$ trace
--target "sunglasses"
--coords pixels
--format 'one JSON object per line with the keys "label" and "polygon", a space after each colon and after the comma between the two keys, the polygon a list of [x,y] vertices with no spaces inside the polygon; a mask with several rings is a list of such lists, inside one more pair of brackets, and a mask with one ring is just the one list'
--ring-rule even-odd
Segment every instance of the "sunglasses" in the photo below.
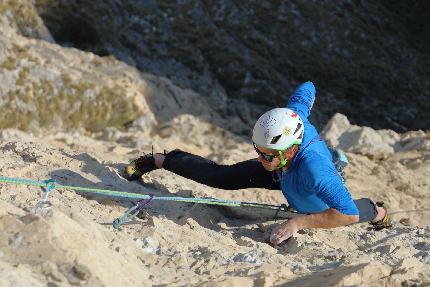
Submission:
{"label": "sunglasses", "polygon": [[272,162],[273,159],[279,155],[271,155],[264,153],[259,150],[255,144],[254,142],[253,144],[254,148],[258,155],[261,155],[264,160],[268,162]]}

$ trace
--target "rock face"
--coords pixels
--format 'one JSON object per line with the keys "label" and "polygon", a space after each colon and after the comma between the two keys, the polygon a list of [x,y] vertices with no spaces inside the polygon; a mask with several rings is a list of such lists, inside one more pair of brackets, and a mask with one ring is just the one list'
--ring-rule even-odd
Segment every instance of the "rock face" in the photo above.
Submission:
{"label": "rock face", "polygon": [[357,1],[338,2],[326,1],[218,1],[125,1],[99,0],[89,1],[36,1],[36,6],[45,23],[58,43],[93,52],[101,56],[111,54],[141,70],[167,77],[177,85],[195,90],[204,97],[216,97],[220,94],[226,94],[231,98],[246,99],[254,103],[270,106],[283,106],[295,87],[301,82],[311,79],[317,85],[318,93],[314,115],[321,127],[336,111],[345,114],[355,123],[378,128],[388,128],[400,131],[426,129],[430,124],[427,113],[430,109],[429,78],[430,54],[429,27],[430,5],[425,1],[405,1],[395,5],[391,2]]}
{"label": "rock face", "polygon": [[51,34],[40,17],[32,1],[24,0],[3,0],[0,4],[0,24],[2,27],[2,34],[7,34],[13,31],[27,37],[45,40],[50,42],[54,41]]}
{"label": "rock face", "polygon": [[[167,77],[176,86],[196,92],[201,97],[221,116],[237,113],[244,126],[234,127],[235,131],[244,134],[258,117],[270,106],[284,106],[293,89],[302,81],[311,80],[315,82],[318,92],[312,118],[319,128],[336,112],[344,113],[355,123],[378,128],[388,128],[398,131],[426,129],[430,126],[426,113],[430,108],[428,80],[429,71],[428,38],[417,27],[429,28],[420,22],[430,10],[424,1],[419,1],[412,7],[363,1],[343,3],[315,3],[311,1],[277,3],[269,1],[243,2],[225,1],[217,4],[201,1],[171,3],[167,1],[47,1],[7,0],[0,4],[0,22],[2,29],[0,68],[8,74],[1,79],[6,85],[0,93],[10,104],[2,109],[2,126],[33,130],[58,123],[66,128],[81,126],[91,130],[99,130],[106,124],[120,127],[137,118],[145,110],[131,98],[137,92],[145,94],[142,87],[152,80],[137,71]],[[101,57],[71,49],[63,50],[46,43],[20,38],[17,34],[63,45],[93,52]],[[29,119],[30,112],[48,105],[57,112],[46,112]],[[397,11],[403,11],[402,18],[410,21],[398,21]],[[124,112],[119,116],[112,113],[113,107]],[[18,115],[9,112],[16,107],[21,111]],[[78,115],[86,124],[76,124]],[[17,96],[23,99],[19,103],[11,99]],[[64,110],[64,100],[71,109]],[[176,99],[175,107],[184,99]],[[121,63],[107,55],[114,55]],[[135,66],[138,71],[123,64]],[[68,64],[74,69],[67,71]],[[94,104],[96,98],[100,104]]]}
{"label": "rock face", "polygon": [[426,153],[430,152],[430,148],[427,135],[424,131],[410,132],[400,135],[391,130],[374,130],[368,127],[360,127],[355,125],[351,125],[347,117],[341,114],[335,114],[332,119],[328,122],[326,126],[320,134],[326,140],[328,144],[334,147],[339,148],[348,152],[357,153],[376,158],[385,158],[396,153],[394,152],[413,150],[417,149]]}
{"label": "rock face", "polygon": [[[116,231],[110,224],[130,207],[130,202],[73,191],[69,189],[50,192],[49,199],[53,206],[47,217],[34,216],[30,211],[41,198],[37,187],[0,184],[0,286],[144,286],[148,285],[191,286],[209,285],[218,286],[275,286],[286,284],[293,286],[367,286],[371,283],[376,286],[425,285],[430,283],[429,258],[430,245],[428,208],[430,179],[426,176],[430,171],[429,150],[409,148],[388,155],[383,161],[359,154],[347,153],[349,160],[347,185],[354,198],[365,197],[386,201],[397,225],[394,229],[377,232],[368,228],[368,223],[327,230],[304,230],[282,247],[274,248],[265,243],[271,231],[280,222],[270,221],[262,222],[244,217],[231,218],[231,213],[210,206],[155,201],[147,208],[145,214]],[[143,183],[127,182],[117,174],[123,162],[150,148],[146,132],[131,127],[129,131],[119,131],[114,129],[89,136],[81,133],[53,133],[40,137],[9,129],[0,133],[0,172],[2,176],[41,180],[52,177],[64,185],[92,187],[141,193],[151,193],[157,196],[186,196],[213,197],[280,204],[285,201],[280,192],[255,189],[230,192],[213,189],[185,179],[163,170],[158,170],[144,177]],[[177,147],[206,156],[225,164],[249,158],[253,147],[229,133],[190,115],[183,119],[177,118],[169,128],[169,136],[163,133],[151,135],[157,149]],[[408,134],[409,142],[421,141],[420,134]],[[229,145],[229,153],[221,147]]]}
{"label": "rock face", "polygon": [[215,115],[211,106],[217,106],[217,110],[227,114],[235,111],[235,105],[227,105],[227,99],[223,96],[212,98],[209,104],[193,91],[179,88],[166,79],[142,73],[112,57],[100,57],[88,52],[83,52],[73,48],[65,49],[57,45],[44,41],[39,41],[20,36],[16,30],[16,25],[10,22],[5,14],[2,28],[4,33],[0,35],[0,63],[1,68],[0,77],[0,128],[12,127],[35,132],[48,129],[55,131],[82,128],[92,131],[99,131],[109,126],[123,128],[137,119],[144,120],[146,130],[167,122],[179,114],[187,113],[209,119],[224,127],[229,126],[236,132],[245,131],[245,121],[250,121],[249,108],[244,108],[239,112],[244,116],[235,124],[231,124]]}
{"label": "rock face", "polygon": [[[328,64],[332,56],[345,51],[325,40],[327,36],[361,39],[360,24],[351,22],[350,34],[313,33],[313,25],[302,20],[319,3],[226,2],[217,4],[201,1],[171,3],[164,1],[49,1],[7,0],[0,3],[0,176],[38,180],[53,178],[61,185],[97,188],[165,196],[209,197],[277,204],[286,203],[281,192],[256,189],[228,191],[207,187],[163,170],[157,170],[143,177],[141,182],[127,182],[119,174],[126,162],[154,148],[155,152],[177,148],[203,156],[222,164],[230,164],[256,156],[249,138],[250,125],[265,108],[239,97],[248,97],[251,101],[257,94],[274,95],[297,84],[299,78],[291,77],[283,70],[301,64],[305,68],[296,75],[322,76],[308,67]],[[271,231],[280,222],[252,220],[248,217],[205,205],[154,201],[139,217],[117,230],[112,228],[112,221],[122,215],[132,205],[131,201],[75,191],[70,188],[52,191],[48,198],[53,207],[43,215],[31,212],[43,195],[38,187],[0,183],[0,286],[278,286],[282,285],[297,286],[409,286],[430,284],[430,239],[429,235],[430,177],[430,135],[424,131],[396,132],[352,125],[346,116],[337,113],[322,132],[329,144],[345,149],[350,162],[346,169],[348,177],[346,184],[354,198],[367,197],[387,203],[396,228],[377,232],[362,224],[327,230],[303,230],[281,247],[274,248],[266,243]],[[316,19],[332,19],[335,29],[343,7],[359,15],[370,7],[381,8],[363,0],[339,4],[321,3],[321,15]],[[329,53],[322,56],[323,62],[313,62],[311,58],[289,57],[298,54],[296,38],[305,53],[320,43],[327,45]],[[394,73],[392,78],[375,74],[371,76],[384,80],[374,88],[378,90],[400,75]],[[278,98],[254,101],[272,104],[286,99],[283,94]],[[401,65],[411,50],[406,46],[396,64]],[[322,89],[320,101],[330,103],[329,93]],[[340,74],[335,68],[327,70],[327,79]],[[421,112],[412,104],[399,108],[410,108],[414,116]],[[386,61],[385,53],[396,53],[395,48],[377,54]],[[383,98],[371,98],[376,109]],[[387,20],[376,18],[370,24],[379,25]],[[86,49],[66,48],[54,43],[54,39],[60,44]],[[386,44],[387,38],[382,37],[377,43]],[[412,68],[406,67],[403,71],[408,75]],[[284,23],[295,29],[286,31]],[[369,52],[367,60],[373,60],[373,54]],[[141,71],[159,71],[157,75]],[[357,46],[357,54],[365,48]],[[418,71],[416,82],[422,80]]]}

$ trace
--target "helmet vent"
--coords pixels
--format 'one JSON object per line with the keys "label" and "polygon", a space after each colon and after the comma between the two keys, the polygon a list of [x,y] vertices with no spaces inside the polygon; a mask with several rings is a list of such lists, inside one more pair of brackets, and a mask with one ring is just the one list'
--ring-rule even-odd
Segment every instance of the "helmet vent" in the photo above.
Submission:
{"label": "helmet vent", "polygon": [[301,122],[300,124],[299,122],[296,128],[296,129],[293,134],[295,134],[299,131],[302,126]]}
{"label": "helmet vent", "polygon": [[300,140],[304,137],[303,136],[304,131],[302,131],[300,135],[297,139]]}
{"label": "helmet vent", "polygon": [[271,144],[276,144],[282,135],[281,133],[280,135],[273,137],[270,143]]}

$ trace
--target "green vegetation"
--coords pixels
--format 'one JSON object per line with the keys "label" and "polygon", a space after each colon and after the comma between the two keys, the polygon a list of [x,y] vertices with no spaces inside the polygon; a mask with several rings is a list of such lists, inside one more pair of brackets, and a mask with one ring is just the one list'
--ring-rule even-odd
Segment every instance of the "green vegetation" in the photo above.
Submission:
{"label": "green vegetation", "polygon": [[12,43],[12,50],[16,57],[16,58],[20,59],[27,58],[28,56],[29,47],[25,46],[20,46],[14,43]]}
{"label": "green vegetation", "polygon": [[25,84],[26,79],[29,72],[29,68],[30,67],[26,66],[22,68],[19,73],[19,77],[16,82],[16,85],[19,86],[24,86]]}
{"label": "green vegetation", "polygon": [[[97,92],[93,83],[84,82],[82,83],[71,83],[64,89],[57,92],[53,84],[45,80],[38,83],[33,83],[29,88],[13,90],[6,95],[4,100],[5,104],[0,107],[0,128],[6,128],[11,127],[23,130],[28,130],[32,122],[36,122],[42,127],[52,127],[61,124],[56,121],[60,119],[62,128],[74,128],[83,127],[92,131],[98,131],[108,126],[113,126],[121,129],[125,124],[137,118],[138,114],[138,109],[130,99],[126,98],[124,88],[120,86],[106,87]],[[94,92],[94,98],[87,95]]]}
{"label": "green vegetation", "polygon": [[103,61],[99,58],[94,58],[92,62],[96,67],[101,66],[103,63]]}
{"label": "green vegetation", "polygon": [[24,1],[10,0],[2,0],[0,4],[0,13],[2,14],[7,11],[11,12],[13,16],[13,20],[14,20],[20,32],[24,35],[26,35],[28,30],[33,28],[37,26],[40,20],[36,10],[34,8],[31,1],[29,1],[26,4]]}
{"label": "green vegetation", "polygon": [[[75,86],[80,92],[70,95],[63,94],[61,98],[68,98],[68,102],[73,103],[80,103],[78,108],[69,112],[69,124],[72,128],[76,128],[82,126],[92,131],[97,131],[102,129],[107,126],[113,126],[121,129],[126,123],[138,117],[138,108],[130,100],[125,97],[125,89],[119,86],[109,87],[102,88],[95,100],[91,100],[89,97],[85,97],[83,93],[91,84],[87,83],[85,84],[77,85]],[[74,100],[70,101],[72,97]]]}
{"label": "green vegetation", "polygon": [[1,68],[4,69],[11,71],[15,69],[17,66],[16,59],[13,57],[12,56],[8,56],[5,61],[1,64]]}

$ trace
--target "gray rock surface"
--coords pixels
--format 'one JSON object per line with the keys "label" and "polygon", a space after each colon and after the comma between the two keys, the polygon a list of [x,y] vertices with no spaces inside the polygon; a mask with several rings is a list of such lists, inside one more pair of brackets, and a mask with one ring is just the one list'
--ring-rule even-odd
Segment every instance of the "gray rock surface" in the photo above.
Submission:
{"label": "gray rock surface", "polygon": [[301,82],[311,80],[315,82],[318,92],[313,118],[321,128],[336,111],[345,114],[355,123],[380,129],[389,128],[398,131],[425,129],[430,126],[427,114],[430,109],[430,70],[430,38],[425,31],[429,31],[430,5],[425,1],[410,1],[395,3],[388,1],[350,1],[342,2],[305,0],[297,2],[285,1],[176,1],[96,0],[91,2],[73,0],[69,1],[36,1],[37,10],[58,43],[93,52],[99,55],[113,54],[119,59],[144,71],[169,78],[174,84],[184,88],[190,88],[209,100],[218,98],[220,94],[269,106],[284,106],[293,89]]}

